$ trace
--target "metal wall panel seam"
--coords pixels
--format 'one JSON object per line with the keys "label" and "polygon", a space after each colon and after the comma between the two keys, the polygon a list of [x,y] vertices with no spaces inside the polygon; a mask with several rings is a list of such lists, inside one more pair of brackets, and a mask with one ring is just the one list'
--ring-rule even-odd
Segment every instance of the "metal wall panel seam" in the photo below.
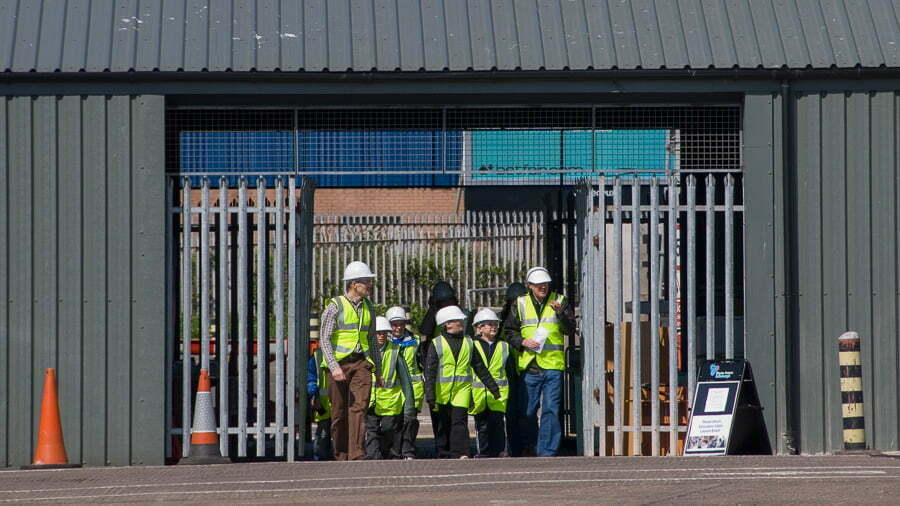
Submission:
{"label": "metal wall panel seam", "polygon": [[469,29],[468,1],[453,6],[443,2],[445,24],[447,31],[447,69],[469,69],[474,67],[472,52],[473,41]]}
{"label": "metal wall panel seam", "polygon": [[8,378],[12,382],[9,386],[9,404],[17,409],[9,410],[8,427],[9,465],[22,465],[30,463],[34,429],[33,411],[37,409],[33,404],[32,347],[34,342],[32,324],[33,266],[32,169],[32,97],[20,97],[10,100],[8,112],[9,116],[7,127],[10,172],[21,171],[25,176],[9,179],[9,236],[17,246],[9,249],[9,286],[16,287],[15,293],[9,295],[9,336],[10,344]]}
{"label": "metal wall panel seam", "polygon": [[107,370],[107,387],[109,398],[107,439],[108,465],[130,465],[131,401],[131,352],[132,346],[131,319],[132,267],[130,253],[132,246],[131,223],[131,158],[132,140],[130,136],[132,124],[130,96],[114,96],[109,99],[108,147],[107,198],[108,205],[106,219],[109,235],[108,245],[108,297],[109,312],[107,322],[108,341]]}
{"label": "metal wall panel seam", "polygon": [[[863,336],[869,336],[870,345],[864,349],[862,356],[864,390],[875,396],[874,383],[873,354],[878,337],[873,335],[872,292],[872,240],[871,173],[871,97],[869,93],[854,93],[846,98],[847,130],[846,142],[847,164],[847,223],[848,327]],[[872,421],[876,415],[873,410],[876,405],[868,401],[864,415]],[[866,444],[872,448],[874,430],[866,430]],[[837,351],[834,346],[829,346],[826,357],[837,360]],[[839,424],[839,418],[833,415],[832,421]],[[833,374],[835,370],[832,366],[828,372]]]}
{"label": "metal wall panel seam", "polygon": [[443,8],[445,1],[441,0],[420,0],[423,40],[424,68],[428,71],[439,71],[449,68],[448,31]]}
{"label": "metal wall panel seam", "polygon": [[871,15],[874,25],[876,35],[885,64],[890,67],[900,65],[900,48],[897,43],[900,38],[900,24],[893,6],[890,0],[875,0],[869,3],[872,10]]}
{"label": "metal wall panel seam", "polygon": [[41,380],[45,369],[51,367],[56,368],[57,310],[57,227],[56,194],[57,136],[56,97],[40,96],[33,100],[33,126],[31,141],[33,162],[31,177],[34,185],[32,191],[33,235],[34,239],[32,280],[34,287],[32,310],[37,315],[33,319],[33,365],[32,372],[35,385],[33,393],[34,423],[36,428],[39,421],[43,382]]}
{"label": "metal wall panel seam", "polygon": [[685,34],[685,41],[688,53],[688,58],[691,67],[702,68],[714,65],[713,52],[700,0],[683,0],[679,5],[680,18]]}
{"label": "metal wall panel seam", "polygon": [[832,41],[827,32],[827,27],[819,4],[801,2],[796,4],[800,23],[809,53],[808,63],[817,68],[826,68],[833,64],[839,64],[839,60],[832,45]]}
{"label": "metal wall panel seam", "polygon": [[[201,70],[210,68],[210,47],[212,36],[209,9],[203,5],[204,0],[182,0],[184,11],[183,17],[184,31],[182,42],[182,66],[186,69],[196,69]],[[176,22],[178,21],[178,16],[173,16]]]}
{"label": "metal wall panel seam", "polygon": [[9,222],[10,212],[9,181],[8,110],[9,98],[0,95],[0,365],[3,369],[0,373],[0,467],[6,467],[9,463],[8,451],[10,390],[9,385],[10,330],[9,321],[9,246],[11,239]]}
{"label": "metal wall panel seam", "polygon": [[14,72],[26,72],[36,67],[39,44],[40,22],[40,10],[28,5],[18,3],[15,18],[15,27],[11,67]]}
{"label": "metal wall panel seam", "polygon": [[681,20],[678,2],[660,2],[656,7],[659,34],[663,51],[663,62],[666,68],[683,68],[689,65],[688,50],[685,41],[685,35]]}
{"label": "metal wall panel seam", "polygon": [[568,68],[587,68],[593,64],[590,55],[590,43],[587,26],[587,19],[584,12],[584,1],[580,2],[560,2],[560,8],[564,38],[563,42],[567,60],[566,64]]}
{"label": "metal wall panel seam", "polygon": [[872,408],[874,417],[868,425],[873,431],[873,448],[894,448],[898,441],[898,391],[897,336],[897,281],[898,269],[896,253],[897,235],[897,178],[895,153],[897,133],[895,126],[896,106],[895,93],[877,93],[872,98],[871,114],[872,134],[871,140],[872,166],[872,236],[873,240],[872,263],[873,275],[872,300],[873,326],[872,341],[873,369],[878,372],[873,376],[874,390],[868,397],[874,404]]}
{"label": "metal wall panel seam", "polygon": [[351,48],[351,64],[354,69],[368,69],[377,68],[377,59],[375,53],[376,47],[376,37],[374,15],[374,2],[351,2],[349,10],[351,30],[350,35],[352,39]]}
{"label": "metal wall panel seam", "polygon": [[641,64],[641,56],[639,50],[639,42],[637,38],[635,25],[630,2],[613,2],[609,8],[612,38],[617,48],[616,55],[617,56],[616,65],[620,68],[638,68]]}
{"label": "metal wall panel seam", "polygon": [[326,9],[328,57],[326,66],[331,71],[343,71],[352,68],[352,22],[350,18],[348,0],[330,0],[325,2]]}
{"label": "metal wall panel seam", "polygon": [[749,4],[742,0],[726,0],[725,9],[727,13],[736,55],[735,61],[742,67],[749,68],[754,68],[764,65],[760,52],[760,43],[756,35],[753,19]]}
{"label": "metal wall panel seam", "polygon": [[780,94],[773,96],[772,119],[772,162],[774,176],[772,183],[773,198],[774,298],[774,374],[774,389],[776,449],[780,453],[794,453],[796,449],[795,437],[796,421],[790,402],[795,384],[793,365],[788,362],[795,353],[796,334],[793,328],[792,306],[794,302],[790,294],[794,276],[790,261],[790,249],[793,242],[792,232],[795,222],[791,214],[793,180],[791,164],[795,155],[793,138],[788,136],[794,122],[796,102],[789,82],[783,82]]}
{"label": "metal wall panel seam", "polygon": [[133,66],[135,70],[151,71],[160,67],[160,49],[162,45],[161,34],[163,21],[162,10],[162,0],[142,0],[138,8],[138,14],[134,21],[139,27],[136,33],[135,55]]}
{"label": "metal wall panel seam", "polygon": [[849,6],[843,6],[848,19],[850,32],[853,37],[853,42],[857,50],[857,56],[856,61],[860,62],[864,67],[876,67],[886,61],[886,57],[879,42],[878,32],[875,26],[872,10],[864,0],[863,5],[857,0]]}
{"label": "metal wall panel seam", "polygon": [[258,33],[256,0],[232,0],[231,5],[231,18],[223,21],[228,21],[228,27],[230,31],[230,39],[229,43],[231,47],[229,67],[235,71],[248,71],[255,68],[255,62],[260,48],[268,34]]}
{"label": "metal wall panel seam", "polygon": [[82,202],[83,223],[96,225],[83,228],[84,249],[82,261],[83,277],[83,364],[82,417],[81,421],[82,463],[86,465],[106,465],[106,419],[107,405],[106,374],[107,338],[106,323],[108,310],[106,301],[107,255],[106,246],[108,239],[106,223],[107,195],[106,183],[107,163],[107,99],[102,96],[89,96],[82,99],[82,120],[80,140],[84,149],[83,168],[83,193],[92,197]]}
{"label": "metal wall panel seam", "polygon": [[208,5],[202,5],[201,10],[208,10],[207,18],[208,28],[206,35],[207,39],[208,61],[207,66],[210,71],[226,71],[233,68],[236,50],[234,37],[240,38],[240,33],[234,33],[233,1],[226,2],[212,2]]}
{"label": "metal wall panel seam", "polygon": [[187,17],[188,2],[184,0],[163,0],[161,6],[159,28],[159,49],[157,57],[157,67],[163,71],[173,71],[185,67],[186,31],[188,22]]}
{"label": "metal wall panel seam", "polygon": [[41,13],[39,31],[37,35],[39,37],[37,59],[35,68],[39,71],[46,72],[51,72],[62,67],[62,55],[64,40],[64,26],[68,1],[63,0],[45,0],[41,5]]}
{"label": "metal wall panel seam", "polygon": [[825,25],[834,50],[834,55],[837,65],[842,66],[846,65],[850,62],[860,62],[861,55],[855,42],[853,32],[848,13],[845,7],[845,1],[821,0],[818,6],[822,8],[822,13],[825,20]]}
{"label": "metal wall panel seam", "polygon": [[[778,450],[775,435],[779,433],[777,415],[783,408],[777,395],[775,313],[775,197],[774,181],[775,175],[774,158],[776,153],[775,140],[775,102],[772,95],[748,95],[744,98],[743,117],[745,174],[743,181],[745,209],[744,213],[745,257],[756,261],[744,263],[745,287],[744,313],[747,324],[744,329],[745,355],[752,365],[761,405],[768,407],[763,412],[769,440],[773,449]],[[689,313],[689,325],[694,315]],[[758,322],[752,326],[748,322]]]}
{"label": "metal wall panel seam", "polygon": [[87,36],[87,46],[84,69],[90,72],[99,72],[110,69],[111,49],[111,43],[110,38],[113,32],[114,6],[112,2],[91,2],[90,7],[89,22]]}
{"label": "metal wall panel seam", "polygon": [[734,36],[730,26],[728,13],[723,0],[702,0],[701,4],[707,29],[709,34],[713,61],[716,67],[726,67],[738,61],[738,57],[734,45]]}
{"label": "metal wall panel seam", "polygon": [[139,17],[137,0],[121,0],[115,3],[116,7],[114,13],[115,17],[112,24],[114,31],[112,37],[110,69],[115,72],[122,72],[135,70],[136,46],[136,38],[143,22]]}
{"label": "metal wall panel seam", "polygon": [[418,0],[397,0],[398,46],[400,53],[398,68],[405,71],[417,71],[425,68],[424,37],[422,21],[421,6]]}
{"label": "metal wall panel seam", "polygon": [[303,0],[305,31],[306,37],[305,42],[304,71],[318,71],[328,68],[329,64],[328,33],[327,14],[325,10],[326,0]]}
{"label": "metal wall panel seam", "polygon": [[655,5],[652,0],[636,0],[631,3],[632,16],[634,20],[635,32],[639,54],[640,68],[659,68],[666,66],[665,49],[661,41],[661,35]]}
{"label": "metal wall panel seam", "polygon": [[792,408],[799,411],[800,447],[804,453],[824,452],[822,417],[826,415],[823,397],[823,347],[822,280],[823,273],[822,244],[822,225],[823,219],[819,205],[822,192],[821,181],[822,161],[820,96],[811,94],[797,98],[797,135],[799,148],[797,155],[797,186],[796,207],[798,238],[794,261],[797,267],[797,305],[798,357],[803,357],[795,366],[799,373],[801,394],[793,398]]}
{"label": "metal wall panel seam", "polygon": [[[847,288],[848,262],[847,251],[847,205],[830,205],[819,207],[823,224],[822,261],[823,265],[822,324],[825,335],[821,336],[823,353],[822,378],[811,378],[810,382],[823,382],[826,407],[825,416],[821,423],[825,434],[824,452],[841,447],[842,421],[831,416],[831,410],[840,407],[840,391],[836,388],[838,379],[834,364],[838,363],[837,348],[832,341],[845,330],[849,330],[847,316]],[[846,126],[846,106],[843,94],[828,94],[822,99],[821,138],[822,191],[819,199],[825,202],[847,202],[847,158],[846,139],[848,132]]]}
{"label": "metal wall panel seam", "polygon": [[585,0],[585,15],[591,50],[591,64],[593,68],[610,68],[617,65],[615,42],[611,35],[611,22],[607,0]]}
{"label": "metal wall panel seam", "polygon": [[279,68],[284,71],[297,71],[303,67],[303,50],[305,34],[302,17],[303,7],[303,1],[279,0],[280,7],[279,22],[280,43],[279,50]]}
{"label": "metal wall panel seam", "polygon": [[488,2],[490,17],[491,34],[493,38],[494,58],[493,66],[500,70],[511,70],[525,67],[523,60],[523,55],[521,35],[518,30],[518,23],[514,0],[502,0],[494,2]]}
{"label": "metal wall panel seam", "polygon": [[773,4],[769,2],[751,2],[749,6],[752,25],[756,42],[759,46],[760,63],[763,67],[776,68],[788,61],[780,28],[780,20],[776,17]]}
{"label": "metal wall panel seam", "polygon": [[254,38],[256,43],[252,67],[259,71],[273,71],[280,68],[280,50],[286,38],[280,30],[280,0],[258,0],[256,8],[256,26]]}
{"label": "metal wall panel seam", "polygon": [[561,2],[555,1],[537,0],[537,16],[539,32],[539,39],[541,43],[541,55],[542,63],[540,67],[550,70],[560,70],[569,67],[569,57],[567,47],[567,35],[563,21]]}
{"label": "metal wall panel seam", "polygon": [[163,465],[168,436],[165,432],[165,400],[168,393],[164,390],[166,369],[172,365],[166,362],[165,321],[166,288],[165,283],[165,223],[170,211],[165,208],[164,143],[165,98],[161,96],[140,96],[131,99],[132,195],[131,210],[132,306],[131,427],[130,444],[132,465]]}
{"label": "metal wall panel seam", "polygon": [[13,57],[16,44],[18,12],[18,0],[13,8],[12,2],[0,2],[0,68],[4,71],[9,70],[13,68]]}

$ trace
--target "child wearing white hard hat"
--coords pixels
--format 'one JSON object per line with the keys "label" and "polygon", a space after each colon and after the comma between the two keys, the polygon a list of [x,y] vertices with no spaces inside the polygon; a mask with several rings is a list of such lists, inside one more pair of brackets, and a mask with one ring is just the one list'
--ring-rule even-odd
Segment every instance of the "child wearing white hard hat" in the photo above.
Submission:
{"label": "child wearing white hard hat", "polygon": [[469,458],[468,411],[472,401],[473,372],[495,399],[501,398],[500,390],[481,357],[475,350],[472,338],[464,334],[466,316],[458,306],[448,306],[437,311],[435,320],[441,331],[427,351],[424,370],[425,380],[425,397],[433,413],[433,418],[436,450],[439,458]]}
{"label": "child wearing white hard hat", "polygon": [[[395,305],[387,310],[386,317],[391,327],[391,338],[394,344],[399,347],[401,357],[405,362],[410,373],[414,397],[414,405],[417,414],[421,408],[424,397],[424,384],[419,356],[420,338],[407,329],[408,318],[405,308]],[[402,430],[397,433],[395,437],[394,451],[405,460],[413,460],[416,456],[416,443],[419,427],[418,416],[404,416]]]}
{"label": "child wearing white hard hat", "polygon": [[474,315],[473,324],[477,337],[474,341],[474,350],[486,365],[492,377],[498,385],[501,394],[499,398],[490,397],[481,381],[473,380],[472,395],[472,403],[468,413],[474,415],[477,438],[477,457],[500,457],[505,448],[505,416],[508,404],[510,380],[516,378],[514,357],[510,352],[510,346],[506,341],[498,341],[499,317],[491,308],[483,308]]}
{"label": "child wearing white hard hat", "polygon": [[415,416],[414,397],[409,370],[401,355],[400,347],[389,338],[391,326],[386,317],[378,316],[375,323],[376,339],[376,348],[381,359],[382,382],[377,382],[374,377],[366,420],[366,458],[370,460],[399,457],[400,448],[394,448],[396,438],[403,425],[404,416]]}

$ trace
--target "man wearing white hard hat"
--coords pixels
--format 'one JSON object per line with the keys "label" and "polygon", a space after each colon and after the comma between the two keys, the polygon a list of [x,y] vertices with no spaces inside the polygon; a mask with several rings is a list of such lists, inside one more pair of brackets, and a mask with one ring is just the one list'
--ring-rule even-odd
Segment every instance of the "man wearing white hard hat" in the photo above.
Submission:
{"label": "man wearing white hard hat", "polygon": [[[520,405],[523,416],[523,454],[534,455],[543,456],[555,456],[558,452],[562,437],[560,413],[565,365],[565,348],[564,337],[570,329],[574,329],[574,314],[564,296],[550,291],[551,278],[546,268],[534,267],[527,272],[526,279],[529,292],[517,298],[515,311],[511,311],[504,325],[504,332],[509,343],[518,350],[517,369],[520,374]],[[541,413],[539,429],[537,413],[539,409]]]}
{"label": "man wearing white hard hat", "polygon": [[385,315],[391,327],[391,338],[394,344],[399,347],[401,357],[405,362],[410,374],[414,398],[414,405],[415,413],[411,416],[404,416],[402,429],[396,433],[394,448],[406,461],[416,458],[416,443],[419,427],[419,423],[417,415],[421,408],[424,397],[424,383],[418,350],[421,343],[420,338],[407,329],[408,319],[405,307],[395,306],[388,309]]}
{"label": "man wearing white hard hat", "polygon": [[332,436],[336,460],[360,460],[365,458],[365,419],[370,397],[373,370],[378,381],[381,377],[381,356],[375,344],[375,313],[373,305],[368,299],[375,276],[364,262],[354,261],[347,265],[344,271],[345,293],[329,300],[321,316],[319,341],[325,364],[330,373],[329,390],[332,412]]}
{"label": "man wearing white hard hat", "polygon": [[378,316],[375,321],[376,340],[375,345],[381,357],[382,382],[373,382],[366,422],[366,458],[370,460],[400,458],[400,448],[395,446],[396,436],[402,428],[404,417],[415,417],[416,413],[410,375],[406,362],[401,356],[400,347],[390,339],[391,326],[386,317]]}
{"label": "man wearing white hard hat", "polygon": [[496,313],[489,308],[483,308],[474,315],[473,324],[476,334],[474,341],[474,349],[485,364],[500,390],[500,398],[494,398],[486,394],[487,390],[481,381],[473,378],[472,393],[472,403],[468,413],[474,415],[477,439],[477,457],[499,457],[504,450],[506,441],[504,426],[510,390],[509,381],[516,377],[514,358],[510,351],[508,342],[496,340],[500,321]]}
{"label": "man wearing white hard hat", "polygon": [[449,306],[440,309],[436,314],[436,324],[442,329],[427,351],[424,370],[425,382],[425,397],[434,415],[432,419],[438,458],[469,458],[468,412],[472,399],[472,374],[476,375],[495,399],[501,398],[500,390],[481,357],[475,350],[472,338],[464,334],[466,316],[458,306]]}

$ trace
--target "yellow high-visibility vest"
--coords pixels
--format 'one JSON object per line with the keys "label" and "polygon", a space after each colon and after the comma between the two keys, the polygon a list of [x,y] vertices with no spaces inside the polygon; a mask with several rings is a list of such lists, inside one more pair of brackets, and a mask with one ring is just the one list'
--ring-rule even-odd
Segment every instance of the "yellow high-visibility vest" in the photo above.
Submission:
{"label": "yellow high-visibility vest", "polygon": [[397,370],[400,354],[399,347],[388,340],[382,353],[382,366],[383,382],[382,386],[376,386],[376,379],[373,372],[369,407],[375,409],[375,414],[379,416],[393,416],[403,414],[404,400],[402,388],[398,378]]}
{"label": "yellow high-visibility vest", "polygon": [[555,312],[550,305],[553,300],[564,303],[564,296],[551,292],[548,297],[539,316],[530,294],[523,295],[517,298],[517,310],[520,323],[520,332],[523,339],[532,339],[538,328],[544,328],[549,332],[541,353],[537,353],[527,348],[521,350],[517,363],[519,372],[524,371],[533,360],[537,360],[537,365],[544,369],[558,370],[565,371],[564,339],[561,326]]}
{"label": "yellow high-visibility vest", "polygon": [[489,395],[486,387],[472,370],[472,404],[469,410],[469,414],[475,415],[487,410],[506,413],[509,396],[509,379],[506,373],[506,363],[510,353],[510,348],[508,343],[504,341],[498,341],[495,345],[495,349],[489,362],[484,348],[486,344],[481,340],[474,340],[474,347],[481,357],[500,390],[500,396],[497,400],[491,395]]}
{"label": "yellow high-visibility vest", "polygon": [[439,405],[449,405],[468,409],[471,401],[472,378],[470,372],[473,343],[471,337],[465,336],[457,357],[454,356],[447,340],[443,336],[439,336],[433,341],[440,365],[435,386],[436,397],[435,401]]}
{"label": "yellow high-visibility vest", "polygon": [[370,301],[364,300],[361,305],[359,313],[346,296],[340,296],[330,300],[336,304],[338,309],[334,329],[330,337],[336,360],[340,361],[350,355],[359,345],[365,354],[368,362],[375,364],[369,356],[369,348],[368,333],[372,320],[373,313]]}
{"label": "yellow high-visibility vest", "polygon": [[420,410],[424,397],[424,384],[422,372],[418,365],[417,358],[418,349],[422,340],[417,336],[413,336],[413,344],[399,345],[403,359],[406,363],[410,375],[414,396],[414,402],[416,410]]}

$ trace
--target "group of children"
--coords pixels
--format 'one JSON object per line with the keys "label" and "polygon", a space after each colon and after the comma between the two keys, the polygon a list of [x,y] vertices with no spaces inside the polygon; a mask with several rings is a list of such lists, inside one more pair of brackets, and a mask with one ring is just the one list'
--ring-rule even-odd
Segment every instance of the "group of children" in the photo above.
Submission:
{"label": "group of children", "polygon": [[[424,401],[429,404],[438,458],[469,458],[468,415],[474,415],[477,437],[477,457],[499,457],[506,447],[505,415],[510,396],[510,379],[515,377],[515,356],[508,342],[497,339],[501,320],[492,309],[481,309],[472,320],[474,338],[464,334],[466,315],[458,306],[448,306],[437,311],[435,321],[441,333],[426,344],[408,329],[409,320],[403,307],[392,307],[375,321],[376,343],[380,351],[382,379],[373,378],[366,420],[366,459],[415,459],[419,426],[418,415]],[[325,461],[332,457],[330,411],[328,392],[329,376],[320,353],[317,349],[308,369],[307,390],[317,427],[314,442],[314,457]]]}

